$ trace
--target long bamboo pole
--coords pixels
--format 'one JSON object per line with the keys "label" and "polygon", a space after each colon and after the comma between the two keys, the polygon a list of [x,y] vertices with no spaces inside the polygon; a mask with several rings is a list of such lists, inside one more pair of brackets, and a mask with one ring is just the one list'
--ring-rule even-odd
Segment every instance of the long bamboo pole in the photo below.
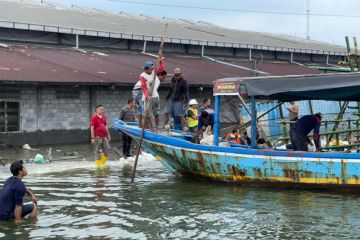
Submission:
{"label": "long bamboo pole", "polygon": [[[145,106],[145,116],[143,116],[141,125],[142,129],[137,151],[133,168],[133,172],[131,182],[134,182],[138,160],[143,140],[146,124],[147,126],[148,117],[149,113],[152,107],[151,100]],[[166,33],[168,25],[168,23],[166,23],[164,33],[162,37],[161,38],[161,42],[158,54],[157,59],[153,72],[154,75],[149,93],[152,97],[154,88],[157,75],[157,70],[159,66],[161,60],[164,43],[164,37]]]}

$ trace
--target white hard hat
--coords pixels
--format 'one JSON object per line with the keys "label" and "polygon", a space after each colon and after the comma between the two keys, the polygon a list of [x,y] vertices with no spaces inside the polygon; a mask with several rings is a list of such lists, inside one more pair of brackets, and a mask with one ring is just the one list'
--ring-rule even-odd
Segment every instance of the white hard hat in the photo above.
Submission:
{"label": "white hard hat", "polygon": [[198,105],[198,103],[196,99],[192,99],[189,101],[189,105]]}

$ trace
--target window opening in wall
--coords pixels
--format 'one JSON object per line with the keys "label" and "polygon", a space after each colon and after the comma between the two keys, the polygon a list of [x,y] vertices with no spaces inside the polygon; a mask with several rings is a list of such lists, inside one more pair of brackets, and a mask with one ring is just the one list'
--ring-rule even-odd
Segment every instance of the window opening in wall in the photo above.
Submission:
{"label": "window opening in wall", "polygon": [[20,106],[19,102],[5,101],[1,101],[0,99],[0,132],[11,132],[20,131]]}

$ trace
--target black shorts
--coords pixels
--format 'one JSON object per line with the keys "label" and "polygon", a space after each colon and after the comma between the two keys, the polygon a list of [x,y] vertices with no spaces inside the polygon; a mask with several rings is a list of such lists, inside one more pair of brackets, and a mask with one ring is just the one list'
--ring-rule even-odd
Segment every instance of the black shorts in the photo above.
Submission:
{"label": "black shorts", "polygon": [[[34,208],[34,204],[25,204],[27,205],[23,205],[22,208],[22,212],[21,217],[24,217],[32,212]],[[15,219],[15,211],[11,213],[9,219]]]}

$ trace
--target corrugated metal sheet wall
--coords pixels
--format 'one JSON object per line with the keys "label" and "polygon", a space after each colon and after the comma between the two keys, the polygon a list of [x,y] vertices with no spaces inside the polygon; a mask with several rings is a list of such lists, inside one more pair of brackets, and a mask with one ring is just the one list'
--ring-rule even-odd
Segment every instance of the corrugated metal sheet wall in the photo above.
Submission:
{"label": "corrugated metal sheet wall", "polygon": [[[283,130],[280,126],[282,125],[275,123],[281,120],[279,107],[275,109],[259,120],[259,125],[263,128],[267,135],[269,137],[273,138],[278,136],[283,135]],[[323,120],[330,120],[335,119],[340,110],[340,104],[343,104],[343,102],[334,101],[312,100],[311,102],[314,113],[322,112]],[[259,115],[276,106],[279,102],[275,101],[273,102],[265,102],[257,103],[257,110]],[[311,114],[309,101],[299,101],[300,117],[306,115]],[[358,117],[349,113],[353,112],[358,111],[353,109],[347,109],[343,118],[344,119],[353,119]],[[282,110],[284,118],[288,119],[288,112],[286,108],[290,106],[290,103],[284,103],[282,106]],[[243,117],[245,121],[250,120],[250,117],[243,106],[242,106],[240,110]],[[350,102],[348,106],[357,106],[357,102]],[[249,109],[251,107],[248,105]]]}

